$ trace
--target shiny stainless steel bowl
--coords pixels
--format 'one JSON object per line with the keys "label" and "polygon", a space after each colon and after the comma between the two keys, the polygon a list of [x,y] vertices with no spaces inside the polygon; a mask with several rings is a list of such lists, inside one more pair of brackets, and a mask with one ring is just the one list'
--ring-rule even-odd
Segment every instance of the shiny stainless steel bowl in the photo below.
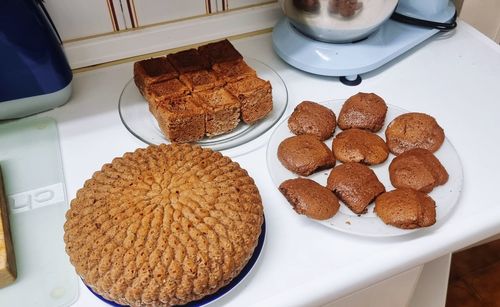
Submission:
{"label": "shiny stainless steel bowl", "polygon": [[284,13],[295,27],[301,32],[317,40],[336,43],[343,43],[356,41],[366,37],[377,29],[384,22],[389,18],[397,6],[398,0],[279,0],[280,4]]}

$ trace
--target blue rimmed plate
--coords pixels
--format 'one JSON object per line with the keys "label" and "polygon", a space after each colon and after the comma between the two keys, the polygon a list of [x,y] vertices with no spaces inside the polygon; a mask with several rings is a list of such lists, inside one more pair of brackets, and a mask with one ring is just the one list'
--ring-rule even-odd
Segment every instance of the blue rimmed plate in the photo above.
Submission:
{"label": "blue rimmed plate", "polygon": [[[218,290],[218,291],[199,300],[193,301],[187,304],[183,305],[178,305],[185,307],[197,307],[206,305],[215,301],[221,298],[227,294],[241,282],[243,281],[245,277],[249,274],[254,266],[258,260],[264,245],[265,239],[266,227],[265,218],[261,227],[261,233],[258,239],[258,242],[251,257],[248,262],[243,268],[239,275],[236,276],[230,283]],[[85,286],[97,297],[101,300],[112,306],[121,307],[126,307],[126,305],[121,305],[114,302],[106,299],[101,296],[92,290],[88,285]]]}

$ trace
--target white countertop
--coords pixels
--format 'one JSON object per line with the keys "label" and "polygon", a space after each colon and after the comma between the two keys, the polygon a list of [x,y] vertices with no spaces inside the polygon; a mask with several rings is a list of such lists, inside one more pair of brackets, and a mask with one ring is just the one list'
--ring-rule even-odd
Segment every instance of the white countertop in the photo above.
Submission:
{"label": "white countertop", "polygon": [[[366,238],[340,233],[294,213],[271,181],[266,168],[266,145],[270,132],[245,146],[254,150],[241,156],[241,150],[227,151],[255,180],[263,199],[267,224],[266,243],[259,261],[245,281],[218,303],[234,306],[287,306],[323,304],[500,232],[500,204],[496,196],[500,181],[500,164],[496,162],[500,154],[499,134],[500,130],[500,47],[461,21],[456,32],[436,37],[379,70],[365,75],[361,85],[354,87],[343,86],[336,78],[319,77],[295,70],[280,60],[272,50],[270,33],[233,42],[243,54],[263,61],[275,69],[285,81],[289,92],[289,104],[286,114],[290,114],[296,104],[305,99],[316,101],[346,98],[360,91],[377,93],[389,103],[409,110],[429,113],[436,117],[461,157],[465,177],[463,191],[456,209],[441,228],[419,231],[403,237],[383,239]],[[105,163],[124,153],[146,145],[129,133],[120,120],[117,108],[119,95],[125,84],[132,76],[132,62],[74,75],[74,96],[65,106],[43,114],[57,119],[68,195],[70,200],[89,177]],[[73,306],[106,306],[81,285],[79,299]]]}

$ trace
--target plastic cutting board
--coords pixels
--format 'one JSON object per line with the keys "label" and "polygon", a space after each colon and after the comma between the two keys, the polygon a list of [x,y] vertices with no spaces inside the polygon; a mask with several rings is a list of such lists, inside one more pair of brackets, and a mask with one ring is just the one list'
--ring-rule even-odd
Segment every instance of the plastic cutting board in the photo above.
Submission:
{"label": "plastic cutting board", "polygon": [[18,273],[17,282],[0,290],[0,306],[37,307],[67,306],[76,301],[78,294],[78,278],[65,252],[63,237],[63,225],[65,221],[65,213],[68,208],[56,121],[50,118],[31,118],[0,124],[0,165],[2,169],[9,210],[10,225],[13,238]]}

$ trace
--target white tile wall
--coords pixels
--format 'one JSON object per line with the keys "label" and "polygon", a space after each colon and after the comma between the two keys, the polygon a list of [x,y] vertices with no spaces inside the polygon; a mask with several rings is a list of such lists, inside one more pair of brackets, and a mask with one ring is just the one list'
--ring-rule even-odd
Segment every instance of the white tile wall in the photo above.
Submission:
{"label": "white tile wall", "polygon": [[134,0],[137,16],[139,26],[143,26],[168,21],[194,16],[203,15],[207,14],[205,1],[201,0],[167,0],[169,1],[161,0]]}
{"label": "white tile wall", "polygon": [[49,13],[55,24],[62,39],[65,41],[72,39],[106,33],[113,32],[113,24],[107,4],[106,0],[46,0],[45,4]]}
{"label": "white tile wall", "polygon": [[277,0],[269,0],[45,0],[46,6],[63,40],[85,39],[92,35],[107,34],[124,30],[183,19],[189,17],[203,16],[213,13],[219,13],[229,10],[261,4],[266,4]]}
{"label": "white tile wall", "polygon": [[[269,3],[270,2],[275,2],[277,1],[267,0],[226,0],[227,4],[226,6],[228,10],[244,7],[259,4]],[[220,0],[221,2],[223,1],[221,0]]]}

